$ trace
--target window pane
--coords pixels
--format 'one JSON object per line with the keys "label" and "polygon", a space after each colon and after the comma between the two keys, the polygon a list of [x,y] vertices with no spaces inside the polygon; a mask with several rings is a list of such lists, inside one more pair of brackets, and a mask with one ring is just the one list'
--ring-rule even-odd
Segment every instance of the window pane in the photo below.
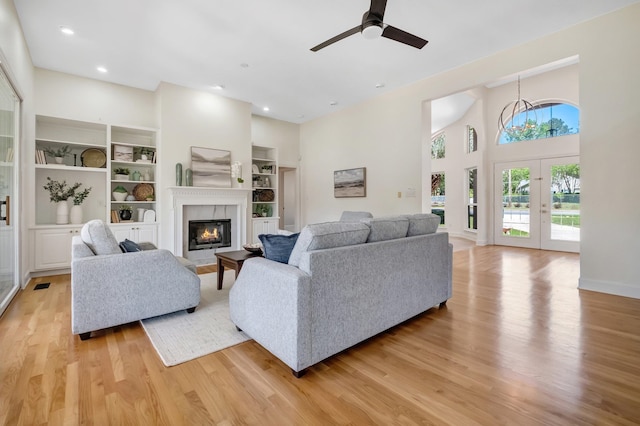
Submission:
{"label": "window pane", "polygon": [[473,127],[469,126],[467,126],[467,136],[468,140],[467,147],[467,152],[470,153],[477,151],[477,133]]}
{"label": "window pane", "polygon": [[431,149],[432,153],[432,159],[438,159],[445,158],[445,148],[446,138],[444,132],[437,135],[437,136],[432,139]]}
{"label": "window pane", "polygon": [[504,170],[502,174],[503,182],[503,218],[502,231],[503,235],[528,238],[530,234],[530,215],[529,194],[530,168],[515,168]]}
{"label": "window pane", "polygon": [[432,213],[436,214],[440,216],[440,226],[445,224],[445,173],[435,173],[431,175],[431,201]]}
{"label": "window pane", "polygon": [[477,168],[467,170],[468,192],[468,204],[467,215],[468,219],[467,224],[468,229],[477,230],[478,216],[478,208],[477,173]]}
{"label": "window pane", "polygon": [[[572,105],[561,103],[545,103],[534,106],[535,114],[531,112],[527,113],[528,123],[534,124],[534,126],[520,130],[502,131],[500,137],[499,144],[505,144],[527,140],[541,139],[570,134],[575,134],[579,133],[579,109]],[[521,112],[514,117],[514,123],[522,123],[525,117],[525,113]],[[511,128],[513,123],[509,122],[506,127]]]}
{"label": "window pane", "polygon": [[569,164],[565,165],[551,166],[551,205],[553,208],[551,211],[551,240],[557,240],[580,241],[580,168],[579,164]]}

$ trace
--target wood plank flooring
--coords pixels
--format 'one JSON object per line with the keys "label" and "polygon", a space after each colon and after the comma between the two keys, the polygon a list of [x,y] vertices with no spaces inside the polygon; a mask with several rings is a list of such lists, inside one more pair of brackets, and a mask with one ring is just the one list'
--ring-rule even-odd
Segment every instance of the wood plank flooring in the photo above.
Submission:
{"label": "wood plank flooring", "polygon": [[[134,425],[316,425],[339,424],[362,425],[421,424],[482,425],[640,425],[640,300],[576,290],[579,273],[579,255],[494,246],[465,248],[454,253],[454,294],[444,309],[434,309],[312,367],[302,379],[295,379],[288,368],[253,340],[175,367],[165,368],[138,322],[99,332],[84,343],[70,333],[70,288],[68,275],[37,278],[17,296],[0,321],[0,425],[63,424]],[[33,291],[34,284],[51,281],[50,289]]]}

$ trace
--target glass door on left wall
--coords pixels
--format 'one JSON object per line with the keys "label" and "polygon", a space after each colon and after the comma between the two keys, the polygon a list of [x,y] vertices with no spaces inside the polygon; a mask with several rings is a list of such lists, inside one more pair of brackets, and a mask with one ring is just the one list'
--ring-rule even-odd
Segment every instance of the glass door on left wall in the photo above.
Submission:
{"label": "glass door on left wall", "polygon": [[18,180],[17,170],[18,158],[18,146],[17,141],[19,125],[19,99],[1,67],[0,70],[0,314],[4,311],[19,288],[17,261],[18,246],[17,231],[17,200],[15,196]]}

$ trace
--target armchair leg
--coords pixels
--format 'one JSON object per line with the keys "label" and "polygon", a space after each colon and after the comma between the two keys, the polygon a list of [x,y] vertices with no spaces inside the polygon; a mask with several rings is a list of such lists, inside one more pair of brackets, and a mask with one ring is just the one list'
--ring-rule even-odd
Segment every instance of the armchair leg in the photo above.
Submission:
{"label": "armchair leg", "polygon": [[88,332],[84,333],[80,333],[79,335],[81,340],[84,341],[90,338],[90,336],[91,332]]}
{"label": "armchair leg", "polygon": [[193,307],[186,309],[186,310],[188,314],[190,314],[194,312],[195,312],[196,308],[197,307]]}

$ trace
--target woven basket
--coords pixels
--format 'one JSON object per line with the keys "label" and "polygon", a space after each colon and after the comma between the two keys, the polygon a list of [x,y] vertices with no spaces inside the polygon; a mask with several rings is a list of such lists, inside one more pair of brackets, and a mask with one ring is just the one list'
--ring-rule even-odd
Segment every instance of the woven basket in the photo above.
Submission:
{"label": "woven basket", "polygon": [[254,197],[255,201],[266,202],[270,202],[274,201],[275,197],[275,194],[273,190],[269,189],[257,189],[256,191],[255,189]]}
{"label": "woven basket", "polygon": [[132,193],[137,201],[145,201],[149,197],[153,196],[154,190],[153,185],[146,183],[142,183],[136,185],[133,189]]}

